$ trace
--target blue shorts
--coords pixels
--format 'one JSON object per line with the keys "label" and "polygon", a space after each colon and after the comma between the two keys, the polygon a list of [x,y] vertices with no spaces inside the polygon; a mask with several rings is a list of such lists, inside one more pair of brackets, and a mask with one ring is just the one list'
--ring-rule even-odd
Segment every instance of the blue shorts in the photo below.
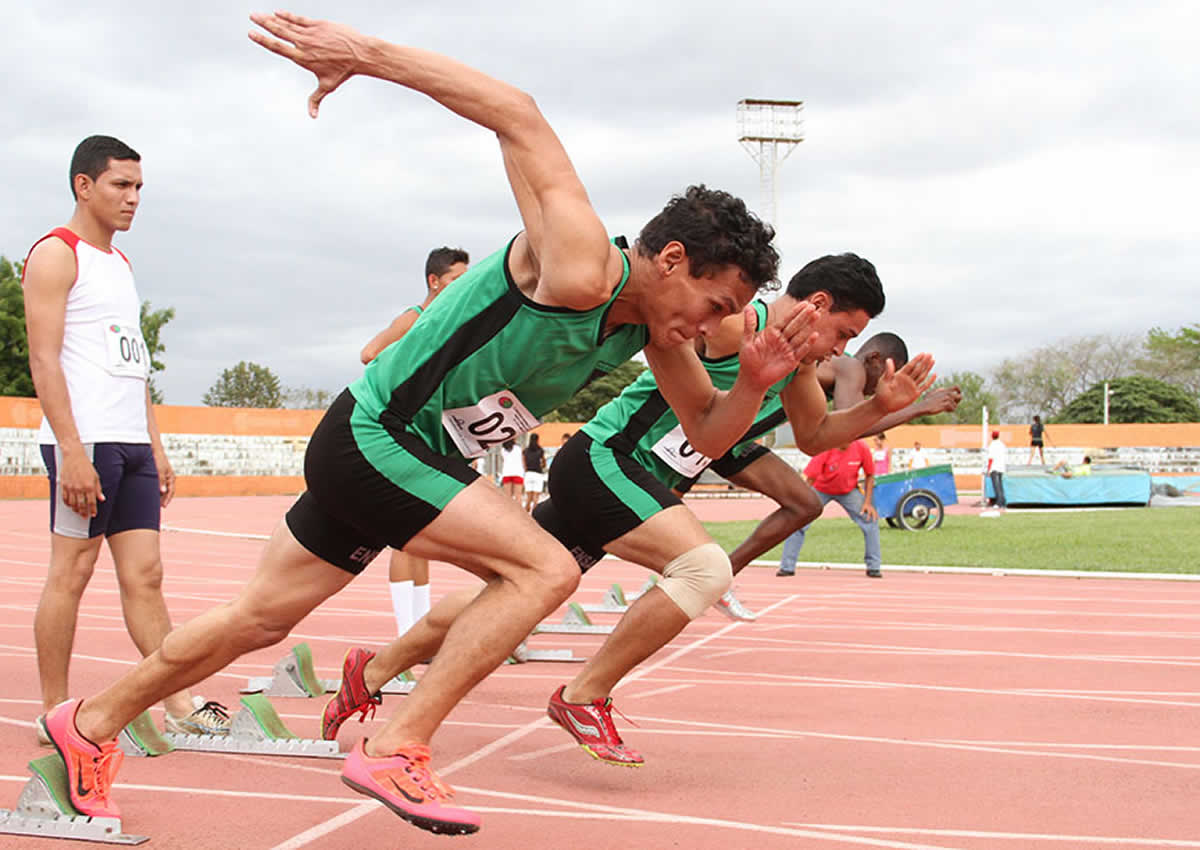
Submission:
{"label": "blue shorts", "polygon": [[56,475],[62,459],[58,445],[41,444],[41,453],[48,472],[50,487],[50,526],[53,533],[77,539],[88,539],[103,535],[110,536],[126,531],[143,529],[159,531],[161,514],[160,485],[151,444],[97,443],[83,444],[99,476],[104,500],[97,502],[97,514],[89,520],[65,505]]}

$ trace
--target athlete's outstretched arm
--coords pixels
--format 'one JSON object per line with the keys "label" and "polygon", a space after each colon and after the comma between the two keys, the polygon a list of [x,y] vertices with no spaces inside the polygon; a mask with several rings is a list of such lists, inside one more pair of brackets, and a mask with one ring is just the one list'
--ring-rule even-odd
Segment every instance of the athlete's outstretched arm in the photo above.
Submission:
{"label": "athlete's outstretched arm", "polygon": [[945,412],[953,412],[961,401],[962,396],[960,387],[952,386],[930,390],[924,397],[902,409],[885,416],[858,436],[862,438],[873,436],[910,421],[920,416],[935,415]]}
{"label": "athlete's outstretched arm", "polygon": [[275,39],[256,29],[249,33],[251,40],[313,72],[318,83],[308,102],[310,115],[316,118],[322,99],[352,76],[361,75],[387,80],[425,94],[455,113],[498,134],[506,168],[527,232],[519,248],[529,247],[531,272],[536,276],[539,302],[585,310],[604,302],[620,274],[619,259],[561,143],[529,94],[466,65],[430,51],[396,45],[361,34],[350,27],[283,12],[251,15],[251,19]]}
{"label": "athlete's outstretched arm", "polygon": [[826,413],[824,394],[814,376],[811,380],[793,381],[785,388],[780,397],[795,437],[796,446],[811,455],[848,443],[865,433],[885,416],[914,402],[937,378],[932,372],[933,357],[924,353],[915,357],[899,371],[895,370],[890,358],[873,396],[845,410]]}
{"label": "athlete's outstretched arm", "polygon": [[690,340],[671,347],[647,346],[644,352],[663,396],[677,416],[689,443],[698,451],[710,457],[719,457],[745,434],[757,416],[767,390],[797,367],[809,350],[814,338],[811,329],[816,313],[811,304],[801,301],[778,327],[773,325],[755,333],[756,321],[752,307],[742,313],[743,335],[739,357],[739,372],[733,388],[725,392],[715,389]]}

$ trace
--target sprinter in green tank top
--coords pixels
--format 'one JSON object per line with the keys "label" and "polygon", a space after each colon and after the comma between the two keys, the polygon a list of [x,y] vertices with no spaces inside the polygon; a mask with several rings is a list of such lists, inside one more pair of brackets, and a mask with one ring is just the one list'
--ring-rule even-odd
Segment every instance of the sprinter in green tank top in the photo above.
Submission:
{"label": "sprinter in green tank top", "polygon": [[[747,429],[768,387],[793,370],[808,350],[814,308],[797,309],[785,320],[755,335],[753,313],[736,317],[744,329],[740,376],[729,392],[715,390],[692,346],[695,335],[715,333],[723,318],[739,313],[778,272],[771,231],[727,193],[692,186],[645,226],[631,250],[611,242],[560,142],[529,95],[446,57],[369,38],[345,26],[282,13],[254,16],[253,41],[315,73],[319,86],[308,102],[313,118],[323,97],[354,75],[374,76],[416,90],[496,134],[524,228],[508,245],[467,272],[334,403],[312,436],[306,457],[306,491],[275,531],[248,586],[229,604],[200,615],[167,636],[161,648],[109,688],[90,698],[65,702],[46,716],[46,727],[70,765],[86,764],[96,775],[92,790],[72,788],[72,801],[85,815],[115,812],[108,794],[115,772],[110,743],[147,706],[224,668],[243,653],[277,643],[311,610],[344,587],[386,545],[454,563],[485,580],[486,588],[456,620],[420,683],[368,742],[360,741],[343,764],[344,782],[422,828],[441,833],[474,833],[481,823],[477,813],[449,805],[449,790],[430,769],[429,740],[452,708],[578,586],[579,569],[569,552],[464,461],[491,443],[534,426],[537,417],[566,400],[593,375],[613,368],[642,347],[693,446],[710,454],[722,454]],[[325,712],[340,723],[347,702],[372,696],[363,676],[370,654],[356,650],[346,654],[340,691]],[[685,552],[705,543],[703,532],[685,525],[670,543]]]}
{"label": "sprinter in green tank top", "polygon": [[[641,755],[625,745],[612,720],[611,690],[622,677],[670,640],[721,596],[731,581],[730,559],[709,537],[694,514],[671,491],[693,454],[681,445],[687,438],[652,375],[641,377],[563,446],[550,469],[550,498],[536,507],[533,517],[575,556],[580,569],[586,569],[606,551],[661,573],[664,579],[637,599],[577,677],[551,695],[547,713],[593,757],[612,764],[634,767],[643,763]],[[754,318],[769,327],[787,319],[802,302],[815,311],[814,334],[807,354],[766,393],[776,396],[807,452],[838,443],[914,400],[934,379],[931,355],[921,354],[899,370],[886,363],[873,398],[844,411],[830,413],[815,372],[820,361],[843,352],[845,346],[885,304],[882,287],[872,264],[852,254],[815,260],[794,276],[785,295],[769,305],[755,304]],[[469,590],[444,598],[406,635],[379,652],[364,672],[367,688],[375,687],[435,650],[473,593]],[[716,386],[742,379],[733,366],[746,337],[740,317],[731,317],[703,337],[707,366]],[[752,412],[752,419],[765,404],[761,400]]]}

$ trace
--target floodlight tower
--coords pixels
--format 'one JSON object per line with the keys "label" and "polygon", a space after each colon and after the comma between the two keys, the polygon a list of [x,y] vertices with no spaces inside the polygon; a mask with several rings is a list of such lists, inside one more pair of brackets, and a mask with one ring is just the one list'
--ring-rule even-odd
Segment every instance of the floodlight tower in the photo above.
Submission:
{"label": "floodlight tower", "polygon": [[779,166],[803,140],[802,101],[753,99],[743,99],[738,102],[737,113],[739,141],[760,166],[760,217],[768,223],[776,225],[776,173]]}

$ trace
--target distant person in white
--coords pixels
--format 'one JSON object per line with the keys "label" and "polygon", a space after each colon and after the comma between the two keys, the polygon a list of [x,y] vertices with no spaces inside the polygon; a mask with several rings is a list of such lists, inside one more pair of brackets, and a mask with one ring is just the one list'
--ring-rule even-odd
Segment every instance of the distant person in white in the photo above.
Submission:
{"label": "distant person in white", "polygon": [[930,462],[920,442],[918,440],[914,445],[913,449],[909,456],[908,463],[909,470],[923,469],[929,466]]}
{"label": "distant person in white", "polygon": [[993,430],[991,434],[991,441],[988,447],[986,472],[992,485],[993,493],[992,503],[998,510],[1006,510],[1006,499],[1003,480],[1007,467],[1007,446],[1000,438],[1000,432]]}
{"label": "distant person in white", "polygon": [[512,440],[503,441],[500,453],[501,459],[501,489],[519,504],[522,503],[525,469],[523,453],[521,448]]}
{"label": "distant person in white", "polygon": [[[81,597],[93,573],[103,537],[107,537],[116,570],[124,620],[132,640],[143,657],[156,651],[172,627],[161,589],[163,570],[159,547],[160,513],[174,495],[175,475],[164,453],[148,391],[149,355],[140,328],[140,303],[128,259],[112,245],[113,233],[130,229],[143,185],[139,154],[120,141],[109,136],[91,136],[79,144],[71,162],[70,181],[76,207],[70,220],[35,243],[26,260],[22,277],[32,379],[44,416],[38,436],[50,483],[51,562],[33,624],[44,710],[69,698],[68,673]],[[169,732],[227,734],[230,721],[222,705],[196,701],[184,690],[164,699]]]}

